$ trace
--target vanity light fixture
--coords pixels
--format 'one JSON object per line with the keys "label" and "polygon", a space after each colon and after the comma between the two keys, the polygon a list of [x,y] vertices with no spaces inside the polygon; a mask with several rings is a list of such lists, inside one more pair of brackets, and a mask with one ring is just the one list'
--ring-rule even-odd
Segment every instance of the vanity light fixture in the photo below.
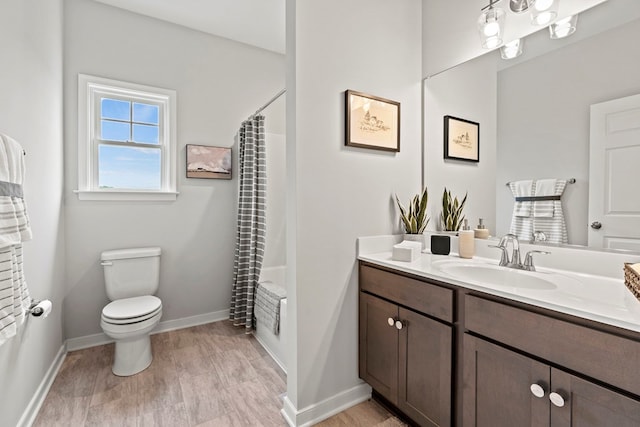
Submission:
{"label": "vanity light fixture", "polygon": [[521,55],[523,51],[523,42],[520,38],[513,41],[505,44],[500,48],[501,58],[506,60],[515,58]]}
{"label": "vanity light fixture", "polygon": [[505,11],[500,8],[494,8],[494,4],[499,2],[501,0],[490,0],[490,4],[482,9],[482,13],[478,19],[477,25],[483,48],[488,49],[494,49],[502,44],[502,35],[504,30],[505,16]]}
{"label": "vanity light fixture", "polygon": [[531,21],[533,25],[542,26],[547,25],[555,19],[558,13],[558,8],[559,0],[536,0],[531,9]]}
{"label": "vanity light fixture", "polygon": [[518,14],[521,13],[526,12],[529,8],[533,6],[536,0],[510,0],[510,2],[509,6],[511,11]]}
{"label": "vanity light fixture", "polygon": [[549,26],[550,36],[551,39],[558,39],[566,37],[574,33],[576,30],[578,15],[573,15],[568,17],[564,18],[553,23]]}

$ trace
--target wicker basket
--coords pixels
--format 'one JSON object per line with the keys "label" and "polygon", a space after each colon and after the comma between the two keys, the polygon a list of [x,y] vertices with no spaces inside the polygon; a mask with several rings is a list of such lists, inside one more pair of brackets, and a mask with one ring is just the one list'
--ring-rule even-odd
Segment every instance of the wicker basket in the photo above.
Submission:
{"label": "wicker basket", "polygon": [[636,298],[640,301],[640,276],[635,270],[631,268],[632,263],[624,263],[624,270],[625,284],[627,288],[631,291]]}

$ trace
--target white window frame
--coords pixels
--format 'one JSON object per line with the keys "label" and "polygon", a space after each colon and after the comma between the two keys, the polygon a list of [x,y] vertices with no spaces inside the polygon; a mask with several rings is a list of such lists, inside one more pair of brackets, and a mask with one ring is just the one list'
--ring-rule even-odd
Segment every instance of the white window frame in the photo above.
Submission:
{"label": "white window frame", "polygon": [[[176,174],[177,141],[176,120],[176,91],[172,90],[119,81],[79,73],[78,78],[78,188],[77,193],[80,200],[91,200],[168,201],[177,199]],[[98,184],[98,150],[100,131],[99,103],[102,96],[125,100],[136,101],[158,105],[160,109],[159,120],[160,127],[161,173],[161,188],[157,190],[147,190],[100,188]]]}

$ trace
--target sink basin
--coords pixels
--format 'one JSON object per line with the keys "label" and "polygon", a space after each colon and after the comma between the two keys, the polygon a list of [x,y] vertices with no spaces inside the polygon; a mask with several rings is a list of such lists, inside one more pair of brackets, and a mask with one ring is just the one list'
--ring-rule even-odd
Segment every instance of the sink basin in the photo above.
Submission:
{"label": "sink basin", "polygon": [[539,273],[520,270],[489,264],[470,262],[448,261],[441,261],[432,263],[435,268],[452,277],[462,280],[497,287],[537,290],[555,290],[558,286],[551,280],[549,280],[543,275]]}

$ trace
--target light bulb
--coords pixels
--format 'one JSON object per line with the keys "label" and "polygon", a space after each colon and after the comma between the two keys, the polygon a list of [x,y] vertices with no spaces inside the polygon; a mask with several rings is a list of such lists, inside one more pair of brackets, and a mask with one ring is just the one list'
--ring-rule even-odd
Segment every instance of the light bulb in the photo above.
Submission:
{"label": "light bulb", "polygon": [[543,12],[539,14],[533,19],[535,25],[545,25],[549,23],[555,17],[555,13],[547,12]]}
{"label": "light bulb", "polygon": [[543,11],[547,9],[553,4],[554,0],[537,0],[534,5],[535,9],[539,11]]}
{"label": "light bulb", "polygon": [[490,37],[494,36],[499,33],[500,28],[499,24],[496,22],[490,22],[485,25],[483,31],[485,36]]}

